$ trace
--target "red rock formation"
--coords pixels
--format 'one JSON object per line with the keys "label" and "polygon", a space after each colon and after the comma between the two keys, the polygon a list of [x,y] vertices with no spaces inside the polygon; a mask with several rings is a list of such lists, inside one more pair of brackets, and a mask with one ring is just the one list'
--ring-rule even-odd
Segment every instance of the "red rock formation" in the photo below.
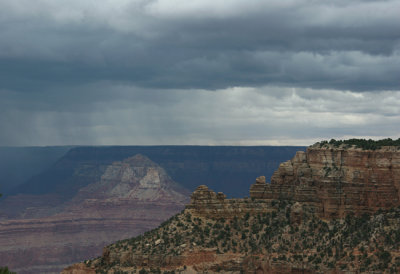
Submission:
{"label": "red rock formation", "polygon": [[384,147],[378,150],[364,150],[357,148],[325,146],[314,145],[308,148],[306,152],[297,152],[292,160],[282,163],[271,179],[271,185],[259,180],[250,188],[250,197],[257,199],[290,199],[307,204],[324,218],[344,217],[348,213],[353,212],[358,214],[375,212],[379,209],[386,209],[400,205],[400,149],[396,147]]}
{"label": "red rock formation", "polygon": [[191,196],[191,202],[185,208],[195,216],[200,216],[217,219],[220,218],[230,218],[242,216],[247,213],[254,213],[269,212],[274,210],[268,201],[258,200],[256,204],[249,198],[226,199],[226,196],[222,192],[216,193],[203,184],[195,190]]}

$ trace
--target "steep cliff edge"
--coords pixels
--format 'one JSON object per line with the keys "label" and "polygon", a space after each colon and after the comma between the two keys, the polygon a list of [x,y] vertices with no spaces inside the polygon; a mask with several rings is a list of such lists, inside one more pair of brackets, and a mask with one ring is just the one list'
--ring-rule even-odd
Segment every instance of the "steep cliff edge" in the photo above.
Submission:
{"label": "steep cliff edge", "polygon": [[314,210],[323,218],[340,218],[351,212],[361,215],[363,213],[372,213],[380,209],[387,209],[400,205],[400,147],[385,147],[375,150],[364,150],[359,148],[342,145],[338,147],[328,144],[324,145],[318,144],[308,147],[306,152],[297,152],[293,159],[281,164],[272,176],[270,184],[260,181],[252,185],[250,189],[250,197],[257,199],[287,199],[304,203]]}

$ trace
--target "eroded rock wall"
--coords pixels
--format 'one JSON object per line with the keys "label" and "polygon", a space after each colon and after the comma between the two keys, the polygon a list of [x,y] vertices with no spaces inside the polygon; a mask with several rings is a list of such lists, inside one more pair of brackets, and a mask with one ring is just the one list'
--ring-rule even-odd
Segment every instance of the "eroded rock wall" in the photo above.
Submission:
{"label": "eroded rock wall", "polygon": [[275,210],[270,206],[270,202],[266,200],[256,200],[249,198],[226,199],[226,195],[220,192],[216,193],[203,184],[195,190],[191,196],[191,200],[190,204],[186,206],[186,209],[194,216],[206,217],[216,219],[221,218],[230,219],[228,218],[240,217],[246,214],[246,213],[253,214],[269,212]]}
{"label": "eroded rock wall", "polygon": [[304,203],[313,208],[321,217],[328,218],[344,217],[348,213],[352,212],[356,214],[371,213],[381,209],[387,209],[400,205],[400,148],[394,147],[384,147],[378,150],[364,150],[352,147],[335,147],[331,146],[321,147],[315,145],[310,147],[304,152],[297,152],[293,159],[283,163],[273,175],[269,184],[258,180],[250,189],[250,196],[254,199],[289,199]]}

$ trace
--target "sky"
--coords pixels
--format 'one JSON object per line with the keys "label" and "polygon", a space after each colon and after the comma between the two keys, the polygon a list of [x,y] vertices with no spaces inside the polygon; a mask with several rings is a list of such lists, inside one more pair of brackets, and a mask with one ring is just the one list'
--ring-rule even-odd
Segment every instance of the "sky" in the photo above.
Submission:
{"label": "sky", "polygon": [[101,0],[0,0],[0,146],[91,145],[309,145],[321,140],[355,138],[400,138],[400,0],[386,1],[362,0],[268,0]]}

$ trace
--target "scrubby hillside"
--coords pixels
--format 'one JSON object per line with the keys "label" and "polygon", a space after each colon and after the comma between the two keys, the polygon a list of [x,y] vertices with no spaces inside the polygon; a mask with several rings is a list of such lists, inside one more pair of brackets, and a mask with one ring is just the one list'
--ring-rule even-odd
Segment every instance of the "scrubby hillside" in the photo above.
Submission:
{"label": "scrubby hillside", "polygon": [[[343,220],[324,221],[298,203],[290,203],[283,201],[274,201],[271,206],[273,211],[261,214],[246,214],[242,217],[212,219],[203,217],[195,217],[189,208],[173,217],[158,228],[137,237],[120,241],[105,248],[102,257],[84,262],[87,267],[99,273],[144,273],[144,270],[155,273],[168,273],[168,271],[206,271],[217,272],[221,271],[246,272],[261,270],[265,272],[293,272],[299,270],[305,270],[310,272],[347,271],[384,271],[390,273],[398,273],[400,264],[400,208],[359,217],[349,215]],[[252,201],[248,198],[247,202],[255,207],[263,201]]]}
{"label": "scrubby hillside", "polygon": [[325,146],[332,145],[336,147],[343,145],[347,147],[351,147],[352,146],[366,150],[374,150],[382,148],[384,146],[395,146],[399,147],[400,145],[400,137],[396,140],[392,140],[391,138],[387,138],[387,139],[376,140],[368,139],[369,140],[363,139],[358,139],[338,140],[332,139],[328,142],[329,141],[322,141],[316,144],[317,145],[321,147]]}

